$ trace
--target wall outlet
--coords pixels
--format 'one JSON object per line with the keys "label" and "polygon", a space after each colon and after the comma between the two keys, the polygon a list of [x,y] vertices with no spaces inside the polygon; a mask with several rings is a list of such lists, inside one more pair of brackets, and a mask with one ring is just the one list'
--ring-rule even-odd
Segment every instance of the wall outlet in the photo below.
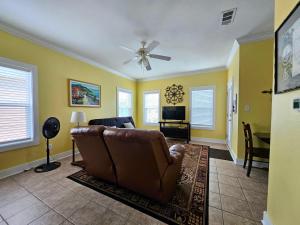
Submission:
{"label": "wall outlet", "polygon": [[49,150],[52,150],[53,146],[52,144],[49,144]]}

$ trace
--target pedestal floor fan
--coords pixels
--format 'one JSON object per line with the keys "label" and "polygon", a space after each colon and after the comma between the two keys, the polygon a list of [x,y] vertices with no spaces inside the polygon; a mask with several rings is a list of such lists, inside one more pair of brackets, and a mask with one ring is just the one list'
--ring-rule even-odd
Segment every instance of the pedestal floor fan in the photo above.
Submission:
{"label": "pedestal floor fan", "polygon": [[46,153],[47,151],[47,160],[46,164],[44,164],[40,165],[33,170],[38,173],[44,172],[47,172],[55,169],[59,167],[62,164],[59,162],[50,162],[50,156],[49,139],[51,139],[55,137],[59,132],[60,128],[60,123],[58,119],[54,117],[50,117],[44,122],[42,130],[43,136],[46,138],[47,142]]}

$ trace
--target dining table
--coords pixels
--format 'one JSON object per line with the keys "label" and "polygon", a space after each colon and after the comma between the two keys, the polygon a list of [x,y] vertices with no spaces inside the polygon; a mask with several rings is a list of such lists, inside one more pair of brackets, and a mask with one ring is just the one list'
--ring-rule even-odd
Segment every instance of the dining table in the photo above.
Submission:
{"label": "dining table", "polygon": [[270,132],[256,132],[252,134],[257,137],[257,138],[263,142],[268,143],[266,144],[270,144],[270,134],[271,136]]}

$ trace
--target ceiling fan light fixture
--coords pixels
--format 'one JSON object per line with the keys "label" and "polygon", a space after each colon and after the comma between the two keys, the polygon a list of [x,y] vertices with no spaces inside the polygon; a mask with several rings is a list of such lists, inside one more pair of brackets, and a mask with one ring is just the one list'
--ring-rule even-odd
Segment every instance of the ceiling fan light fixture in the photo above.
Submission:
{"label": "ceiling fan light fixture", "polygon": [[151,51],[157,47],[160,43],[157,41],[153,41],[147,46],[146,47],[147,43],[144,41],[142,41],[141,44],[142,47],[140,48],[136,51],[133,50],[124,46],[121,46],[122,49],[135,53],[135,57],[124,62],[123,63],[124,65],[128,64],[133,61],[138,61],[136,62],[140,65],[143,65],[146,69],[148,71],[152,69],[150,63],[147,57],[152,58],[166,61],[170,61],[172,57],[155,54],[150,54]]}

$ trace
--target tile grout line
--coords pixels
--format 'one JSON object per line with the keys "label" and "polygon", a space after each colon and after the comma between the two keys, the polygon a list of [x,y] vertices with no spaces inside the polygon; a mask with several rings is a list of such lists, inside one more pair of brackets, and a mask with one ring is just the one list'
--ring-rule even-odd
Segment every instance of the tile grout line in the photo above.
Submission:
{"label": "tile grout line", "polygon": [[[233,177],[237,179],[239,184],[239,187],[242,191],[242,193],[245,198],[245,200],[242,200],[232,196],[224,195],[226,194],[221,194],[221,190],[219,194],[220,195],[221,207],[222,215],[223,225],[224,225],[225,221],[224,220],[224,212],[226,212],[234,215],[239,217],[247,219],[256,223],[257,222],[253,215],[251,208],[247,199],[245,195],[241,184],[237,176],[231,176],[229,177]],[[221,195],[229,197],[231,197],[237,200],[246,201],[247,204],[250,210],[251,216],[251,218],[244,217],[240,215],[238,215],[232,212],[227,211],[223,209],[223,205],[221,200],[221,198],[222,200]],[[218,182],[219,188],[220,191],[220,182]],[[219,168],[217,165],[217,172]],[[227,176],[229,176],[228,174]],[[231,186],[233,186],[232,184]],[[219,176],[219,173],[218,174]]]}
{"label": "tile grout line", "polygon": [[224,225],[223,209],[223,208],[221,200],[221,194],[219,182],[218,175],[219,175],[218,170],[217,164],[216,163],[216,167],[217,173],[216,171],[217,175],[218,183],[219,194],[218,192],[219,196],[219,197],[221,208],[222,223],[222,225]]}
{"label": "tile grout line", "polygon": [[48,210],[43,214],[29,222],[28,225],[29,225],[33,222],[37,220],[48,213],[49,211],[50,213],[51,209],[52,208],[48,207],[50,209]]}
{"label": "tile grout line", "polygon": [[[74,224],[73,221],[70,220],[70,219],[72,216],[73,215],[79,210],[85,206],[90,203],[93,203],[105,208],[105,211],[103,213],[104,215],[107,210],[109,210],[113,211],[107,207],[104,206],[92,200],[89,200],[85,205],[80,208],[79,208],[72,213],[68,218],[65,217],[62,215],[65,219],[66,218],[66,220],[72,224]],[[125,219],[125,223],[123,224],[126,224],[130,219],[130,217],[124,217],[124,216],[114,212],[116,214],[119,216],[124,218]],[[53,210],[59,214],[54,208]]]}
{"label": "tile grout line", "polygon": [[[13,214],[5,219],[4,217],[0,215],[0,217],[4,218],[3,219],[3,220],[7,220],[11,218],[25,210],[27,209],[25,208],[19,211],[14,214]],[[29,194],[18,199],[15,201],[21,200],[30,196],[31,195],[29,192]],[[0,208],[1,208],[5,207],[11,204],[12,204],[14,203],[9,203],[1,207]],[[33,197],[35,197],[34,195]]]}
{"label": "tile grout line", "polygon": [[61,214],[57,211],[56,210],[55,208],[51,208],[51,209],[60,215],[67,220],[73,224],[75,224],[73,222],[69,220],[72,216],[74,213],[75,215],[75,211],[76,212],[87,205],[88,203],[92,202],[92,200],[88,200],[90,201],[86,201],[88,202],[81,207],[76,210],[67,218],[63,215]]}
{"label": "tile grout line", "polygon": [[[245,192],[244,194],[244,190],[242,187],[242,191],[246,199],[246,201],[251,213],[251,215],[254,221],[257,222],[256,218],[254,218],[254,215],[251,208],[247,198],[246,197]],[[242,186],[239,180],[238,178],[238,181],[240,184]]]}
{"label": "tile grout line", "polygon": [[223,210],[221,211],[224,212],[237,216],[238,217],[239,217],[255,222],[259,222],[257,221],[252,218],[248,218],[237,214],[229,211]]}
{"label": "tile grout line", "polygon": [[[224,216],[223,204],[221,198],[220,184],[219,181],[219,173],[217,173],[218,180],[219,192],[220,192],[219,195],[221,207],[222,219],[222,225],[225,225]],[[216,166],[218,172],[218,168],[216,164]]]}
{"label": "tile grout line", "polygon": [[5,220],[1,214],[0,215],[1,220],[2,218],[1,224],[3,222],[8,225],[7,221]]}
{"label": "tile grout line", "polygon": [[[221,208],[223,224],[225,223],[224,218],[223,212],[227,212],[226,210],[223,210],[222,201],[221,203],[220,185],[221,184],[218,179],[217,183],[218,182],[219,193],[217,193],[220,197]],[[54,181],[58,186],[65,188],[67,188],[67,187],[58,182],[65,178],[66,177],[62,177]],[[62,215],[53,208],[45,203],[49,208],[65,218],[65,220],[61,223],[68,221],[71,223],[72,223],[71,221]],[[27,196],[31,195],[39,200],[44,203],[45,202],[36,196],[24,186],[24,189],[28,191],[29,194],[25,196]],[[120,216],[126,219],[125,223],[129,221],[130,219],[130,217],[125,217],[117,213]],[[31,223],[49,212],[51,210],[49,210],[39,217],[35,219],[30,222]],[[228,212],[229,213],[243,218],[247,218],[231,212]],[[93,202],[102,206],[104,206],[103,205],[93,201],[94,200],[90,200],[85,204],[88,204],[88,202]],[[76,190],[68,189],[73,193],[77,193],[75,194],[79,193],[75,191]],[[23,186],[14,180],[19,186],[23,187]],[[242,187],[243,195],[245,195],[244,190]],[[238,180],[239,185],[241,185],[239,179]],[[215,208],[219,210],[221,210],[217,208],[212,206],[211,207]],[[215,173],[219,174],[217,169],[217,172]],[[246,202],[247,201],[249,205],[249,203],[246,198]],[[253,222],[257,222],[255,219]],[[251,211],[251,215],[253,214],[252,211]],[[109,208],[105,207],[107,211],[107,209]],[[6,223],[6,222],[4,219],[3,221]],[[218,170],[217,164],[216,167]],[[238,177],[233,177],[236,178],[240,178]],[[77,211],[78,210],[74,211],[77,212]],[[74,214],[73,212],[72,216]],[[233,196],[228,196],[231,197]],[[222,169],[221,167],[220,169]],[[245,190],[247,190],[246,188]],[[225,196],[227,196],[226,194]],[[249,209],[251,210],[251,208]],[[147,215],[146,213],[145,215]],[[248,217],[247,219],[249,219]]]}
{"label": "tile grout line", "polygon": [[[48,207],[48,210],[43,214],[38,217],[33,219],[33,220],[28,223],[29,224],[37,220],[48,213],[52,210],[62,216],[65,220],[62,223],[69,219],[66,218],[45,202],[34,193],[34,191],[29,190],[28,187],[27,187],[23,185],[14,178],[12,178],[17,185],[25,189],[28,193],[28,194],[20,198],[21,199],[22,199],[29,196],[30,195],[35,198],[39,201],[44,204]],[[27,209],[24,209],[19,212],[9,217],[10,218],[11,218],[16,215]],[[61,184],[57,183],[57,181],[52,181],[54,182],[61,187],[64,188]],[[0,215],[3,219],[3,221],[7,223],[8,224],[6,220]],[[71,191],[75,194],[77,193],[75,191],[68,189]],[[63,178],[62,178],[60,179],[65,179]],[[51,176],[50,174],[49,176]],[[9,205],[8,203],[7,205]],[[46,187],[46,184],[45,185]]]}
{"label": "tile grout line", "polygon": [[[224,218],[224,214],[227,213],[234,215],[238,217],[246,219],[253,222],[253,223],[257,223],[258,221],[254,218],[253,213],[249,204],[251,204],[250,203],[246,197],[245,192],[246,189],[244,189],[240,181],[240,179],[245,179],[244,176],[241,176],[241,171],[234,172],[234,175],[229,173],[225,174],[222,173],[222,168],[224,167],[229,169],[235,171],[235,169],[230,168],[230,166],[227,167],[222,165],[222,167],[216,160],[214,165],[216,168],[216,172],[214,172],[218,175],[218,179],[219,191],[220,189],[220,184],[222,184],[225,182],[220,182],[219,177],[221,175],[228,176],[237,180],[237,185],[236,187],[240,188],[242,191],[243,197],[246,198],[241,201],[246,201],[246,203],[249,208],[250,214],[250,218],[239,215],[237,215],[237,214],[223,209],[223,205],[221,196],[226,196],[231,197],[237,200],[242,200],[231,196],[221,194],[221,192],[215,194],[219,194],[220,198],[221,208],[223,223],[223,225],[225,224]],[[256,180],[256,178],[250,182],[262,183],[266,183],[260,180]],[[209,206],[211,207],[220,210],[220,209],[214,206]],[[250,189],[248,190],[252,191],[252,189]],[[257,179],[260,179],[258,176]],[[226,184],[226,183],[224,184],[229,185],[231,184]],[[264,192],[260,192],[258,193],[262,193]],[[216,192],[211,192],[214,193]]]}
{"label": "tile grout line", "polygon": [[[223,209],[222,205],[222,201],[221,200],[221,204],[222,210],[221,208],[222,213],[225,212],[232,214],[239,217],[244,218],[251,221],[256,222],[257,222],[254,218],[250,217],[252,218],[245,217],[237,214],[233,212],[228,211],[224,209]],[[252,213],[250,208],[251,215],[252,217]],[[218,209],[216,207],[210,206],[212,207]],[[226,196],[225,194],[224,196]]]}
{"label": "tile grout line", "polygon": [[[25,197],[29,196],[31,194],[29,193],[21,197],[18,197],[20,198],[13,200],[16,201]],[[11,202],[7,203],[1,206],[0,208],[6,207],[7,206],[11,204]]]}
{"label": "tile grout line", "polygon": [[[33,222],[46,214],[50,211],[51,211],[51,208],[42,201],[35,196],[30,193],[30,195],[31,195],[35,198],[36,198],[42,203],[46,205],[48,209],[45,213],[34,219],[27,224],[29,224]],[[24,209],[13,215],[8,218],[8,219],[11,218],[12,218],[22,212],[26,210],[28,208],[24,208]],[[36,205],[38,203],[35,203],[32,205]],[[26,198],[28,196],[27,194]]]}
{"label": "tile grout line", "polygon": [[[226,212],[242,218],[244,218],[251,221],[256,222],[258,222],[254,217],[250,206],[249,203],[245,197],[246,200],[237,199],[237,198],[230,196],[222,194],[218,194],[220,195],[221,209],[218,208],[214,206],[208,206],[222,211],[222,215],[223,215],[223,212]],[[221,195],[228,197],[231,197],[236,199],[237,200],[246,201],[251,213],[251,218],[245,217],[237,214],[233,212],[228,211],[223,209],[221,198]],[[223,218],[223,223],[224,221],[224,216],[221,217]],[[214,193],[216,192],[211,192]]]}
{"label": "tile grout line", "polygon": [[75,225],[68,220],[66,219],[59,224],[59,225],[63,225],[66,221],[73,225]]}

